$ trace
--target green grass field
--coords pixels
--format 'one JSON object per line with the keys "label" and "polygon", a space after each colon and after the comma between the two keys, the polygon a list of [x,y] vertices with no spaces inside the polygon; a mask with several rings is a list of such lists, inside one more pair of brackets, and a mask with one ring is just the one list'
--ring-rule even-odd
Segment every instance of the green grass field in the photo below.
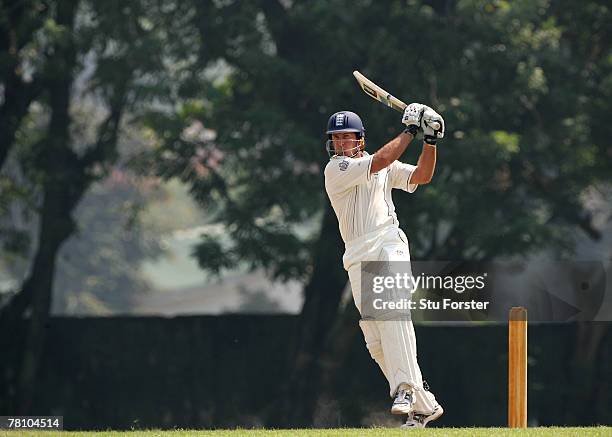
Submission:
{"label": "green grass field", "polygon": [[359,437],[390,437],[410,435],[415,436],[440,437],[473,437],[504,436],[513,437],[517,436],[542,437],[612,437],[612,427],[586,427],[582,428],[540,427],[538,428],[518,429],[496,428],[434,428],[415,430],[406,430],[386,428],[338,429],[306,429],[284,430],[261,430],[247,429],[207,431],[193,430],[172,430],[166,431],[158,430],[136,431],[74,431],[70,432],[40,431],[0,431],[0,437],[26,437],[37,436],[70,437],[205,437],[241,437],[245,436],[264,437],[325,437],[329,436],[334,437],[354,436]]}

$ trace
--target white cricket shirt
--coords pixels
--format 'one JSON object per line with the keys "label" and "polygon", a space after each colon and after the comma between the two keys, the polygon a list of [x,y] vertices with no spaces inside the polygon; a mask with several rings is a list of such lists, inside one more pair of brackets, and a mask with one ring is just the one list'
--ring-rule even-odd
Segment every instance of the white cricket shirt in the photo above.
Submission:
{"label": "white cricket shirt", "polygon": [[352,158],[340,156],[331,158],[324,171],[325,179],[325,188],[339,222],[340,232],[345,244],[364,235],[389,226],[399,227],[391,194],[391,189],[398,188],[411,193],[415,191],[418,185],[409,183],[416,166],[395,161],[392,165],[370,175],[370,169],[373,156],[364,152],[364,156],[357,158]]}

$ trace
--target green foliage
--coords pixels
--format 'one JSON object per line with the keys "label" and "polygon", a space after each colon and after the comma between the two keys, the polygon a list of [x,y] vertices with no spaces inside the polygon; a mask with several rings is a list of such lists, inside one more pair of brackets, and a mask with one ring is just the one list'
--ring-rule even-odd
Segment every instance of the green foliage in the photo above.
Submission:
{"label": "green foliage", "polygon": [[196,246],[193,251],[193,255],[197,258],[201,267],[207,269],[216,274],[217,274],[224,268],[230,267],[236,263],[235,255],[226,249],[224,249],[218,241],[210,236],[204,235],[201,240]]}
{"label": "green foliage", "polygon": [[[207,68],[209,60],[220,58],[229,65],[215,89],[190,96],[190,102],[172,112],[150,114],[149,123],[161,140],[158,152],[159,175],[180,178],[191,185],[194,196],[207,206],[214,202],[215,220],[225,224],[234,245],[227,249],[237,258],[268,267],[277,275],[300,276],[308,272],[309,252],[304,250],[316,238],[313,233],[297,238],[296,227],[317,218],[325,204],[321,170],[326,161],[322,132],[329,114],[340,109],[356,110],[366,122],[368,150],[374,151],[401,130],[398,115],[372,102],[359,91],[350,73],[357,68],[395,94],[410,101],[422,101],[442,111],[447,121],[447,137],[440,142],[438,168],[432,183],[410,197],[399,193],[394,196],[403,227],[407,230],[415,258],[482,259],[523,254],[550,246],[570,251],[576,224],[596,236],[578,199],[585,187],[610,180],[610,124],[603,121],[604,114],[609,114],[612,88],[610,47],[605,42],[612,22],[609,8],[595,3],[465,0],[439,7],[425,2],[309,2],[245,4],[237,2],[200,6],[198,26],[202,39],[201,68]],[[216,133],[207,141],[185,141],[183,132],[196,121]],[[197,250],[203,265],[218,268],[225,263],[211,261],[222,254],[208,243],[209,255]],[[404,160],[415,163],[420,147],[414,143]],[[191,158],[199,156],[206,171],[195,174]],[[212,153],[220,157],[212,166],[205,163]],[[202,107],[193,108],[193,100],[200,98]],[[599,45],[589,46],[590,35]]]}
{"label": "green foliage", "polygon": [[[285,278],[306,276],[312,264],[311,250],[326,202],[322,181],[324,126],[329,114],[343,108],[358,111],[366,122],[368,150],[373,152],[401,130],[398,115],[371,101],[359,91],[350,73],[357,68],[405,100],[426,102],[444,114],[448,128],[447,137],[440,143],[438,168],[432,183],[411,196],[399,193],[394,196],[402,224],[408,232],[415,258],[488,258],[523,254],[549,246],[570,250],[574,225],[596,236],[579,200],[584,188],[610,180],[612,126],[607,120],[612,95],[611,9],[597,2],[575,2],[466,0],[441,3],[423,2],[316,1],[304,2],[163,2],[143,0],[127,2],[80,2],[76,25],[75,46],[80,73],[92,56],[96,66],[83,89],[110,107],[121,99],[133,122],[142,122],[155,144],[147,155],[134,161],[142,172],[185,182],[210,219],[225,226],[227,238],[223,243],[208,235],[194,251],[202,266],[217,270],[242,262],[269,270],[272,275]],[[55,4],[32,2],[20,55],[33,69],[32,75],[53,79],[63,65],[52,56],[68,35],[54,19]],[[40,144],[33,132],[18,138],[24,149],[23,161],[30,169]],[[404,160],[415,163],[420,146],[413,143]],[[7,50],[0,57],[3,74],[13,65]],[[92,143],[73,145],[80,154],[92,149]],[[0,26],[10,22],[7,9],[1,9]]]}
{"label": "green foliage", "polygon": [[[77,309],[81,302],[73,305],[64,298],[71,293],[103,304],[104,309],[125,310],[131,292],[141,291],[148,286],[139,275],[138,264],[142,259],[159,254],[159,249],[139,227],[139,218],[134,214],[130,224],[124,222],[131,211],[125,211],[124,204],[144,202],[138,183],[130,179],[122,161],[114,176],[124,175],[118,183],[106,180],[120,156],[133,155],[147,138],[137,122],[142,107],[168,105],[182,93],[189,93],[189,77],[197,77],[198,71],[189,68],[189,56],[193,57],[195,28],[183,26],[185,20],[192,20],[193,8],[181,2],[135,1],[66,1],[59,2],[27,1],[0,3],[0,169],[0,242],[2,246],[2,268],[10,271],[15,278],[22,278],[31,272],[37,249],[63,233],[59,230],[69,229],[58,266],[55,307],[68,311]],[[45,234],[47,242],[34,241],[41,235],[40,226],[45,221],[56,224],[55,231]],[[44,209],[44,200],[53,197],[57,205]],[[47,250],[45,264],[55,264],[55,257]],[[181,89],[173,84],[174,74],[181,75]],[[14,129],[14,136],[5,136],[5,126]],[[74,24],[71,19],[73,6],[75,13]],[[75,230],[76,238],[67,238]]]}

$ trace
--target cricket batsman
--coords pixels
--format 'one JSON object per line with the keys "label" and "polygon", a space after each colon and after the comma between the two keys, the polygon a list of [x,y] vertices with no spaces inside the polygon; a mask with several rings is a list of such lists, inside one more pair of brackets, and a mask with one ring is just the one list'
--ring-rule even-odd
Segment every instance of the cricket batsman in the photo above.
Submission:
{"label": "cricket batsman", "polygon": [[[410,261],[408,241],[404,232],[400,229],[391,194],[391,189],[401,189],[413,194],[418,185],[429,183],[433,175],[436,162],[436,141],[444,136],[444,122],[442,117],[430,107],[415,102],[406,107],[402,119],[405,130],[372,155],[365,151],[365,128],[359,116],[351,111],[340,111],[330,117],[327,127],[328,140],[326,146],[330,159],[324,170],[326,191],[339,222],[340,233],[345,244],[343,265],[348,274],[355,304],[361,314],[361,261]],[[368,351],[379,366],[389,383],[390,395],[393,400],[391,414],[408,414],[407,420],[402,428],[422,428],[443,414],[443,409],[424,383],[417,359],[415,331],[411,320],[384,320],[362,319],[359,323],[362,330]],[[421,153],[416,166],[400,162],[399,158],[419,131],[423,132],[424,140]]]}

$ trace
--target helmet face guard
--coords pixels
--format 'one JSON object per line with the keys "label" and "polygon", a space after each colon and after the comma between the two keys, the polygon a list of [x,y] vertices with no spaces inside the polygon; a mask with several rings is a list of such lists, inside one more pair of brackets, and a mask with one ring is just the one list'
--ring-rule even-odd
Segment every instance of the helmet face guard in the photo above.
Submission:
{"label": "helmet face guard", "polygon": [[356,141],[355,147],[344,150],[342,156],[354,157],[364,147],[365,129],[361,119],[358,115],[350,111],[340,111],[333,114],[328,120],[326,133],[328,136],[328,140],[326,144],[326,149],[330,157],[339,156],[333,145],[332,134],[337,133],[342,133],[351,132],[357,134],[357,140],[340,140],[343,141]]}
{"label": "helmet face guard", "polygon": [[[329,139],[326,142],[326,149],[330,158],[339,157],[355,157],[360,151],[364,149],[364,138],[358,139],[341,139],[337,140]],[[352,147],[346,148],[342,148],[341,150],[337,151],[334,145],[336,142],[347,143],[352,143]]]}

